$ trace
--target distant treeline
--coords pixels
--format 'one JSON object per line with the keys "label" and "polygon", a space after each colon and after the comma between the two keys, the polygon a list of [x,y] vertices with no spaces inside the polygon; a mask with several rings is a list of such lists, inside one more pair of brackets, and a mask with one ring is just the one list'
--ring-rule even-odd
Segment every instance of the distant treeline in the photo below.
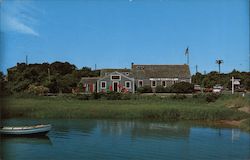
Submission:
{"label": "distant treeline", "polygon": [[[8,69],[7,76],[0,72],[0,89],[2,93],[4,92],[8,94],[24,92],[39,94],[47,92],[54,93],[68,93],[72,92],[72,89],[77,88],[80,81],[81,77],[95,77],[100,75],[100,70],[92,70],[88,67],[84,67],[79,69],[74,65],[67,62],[55,62],[53,63],[31,64],[19,63],[15,66]],[[192,76],[192,83],[200,85],[207,88],[212,87],[217,84],[219,84],[227,88],[231,89],[231,83],[230,81],[231,77],[237,78],[241,79],[241,88],[245,89],[250,90],[250,72],[241,72],[234,70],[230,73],[226,74],[220,74],[217,72],[213,71],[207,74],[196,73],[196,74]]]}
{"label": "distant treeline", "polygon": [[1,90],[4,90],[10,93],[25,92],[23,91],[32,92],[42,92],[47,91],[51,93],[60,93],[58,92],[68,93],[72,91],[72,88],[76,88],[82,76],[83,77],[94,77],[100,74],[98,70],[92,70],[88,67],[84,67],[79,69],[74,65],[67,62],[55,62],[53,63],[33,64],[17,63],[17,65],[13,67],[8,69],[7,72],[6,81],[4,81],[4,76],[1,72]]}
{"label": "distant treeline", "polygon": [[195,84],[201,85],[203,87],[207,88],[211,88],[217,84],[219,84],[223,86],[225,88],[231,89],[232,85],[231,78],[233,77],[236,79],[240,79],[240,83],[241,83],[239,87],[242,89],[246,90],[250,90],[250,72],[240,72],[236,70],[233,70],[233,71],[227,74],[221,73],[222,74],[217,73],[219,72],[213,71],[205,75],[200,73],[199,72],[192,76],[192,83]]}

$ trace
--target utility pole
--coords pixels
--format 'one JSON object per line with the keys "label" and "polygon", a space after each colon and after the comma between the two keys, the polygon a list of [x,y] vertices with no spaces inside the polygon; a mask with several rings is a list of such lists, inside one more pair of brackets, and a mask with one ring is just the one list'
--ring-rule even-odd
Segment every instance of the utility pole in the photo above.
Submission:
{"label": "utility pole", "polygon": [[28,65],[28,55],[26,55],[26,65]]}
{"label": "utility pole", "polygon": [[219,59],[217,60],[216,61],[217,65],[218,63],[219,69],[219,75],[221,70],[220,67],[220,66],[223,62],[224,61]]}
{"label": "utility pole", "polygon": [[196,74],[198,71],[198,65],[194,66],[196,67]]}

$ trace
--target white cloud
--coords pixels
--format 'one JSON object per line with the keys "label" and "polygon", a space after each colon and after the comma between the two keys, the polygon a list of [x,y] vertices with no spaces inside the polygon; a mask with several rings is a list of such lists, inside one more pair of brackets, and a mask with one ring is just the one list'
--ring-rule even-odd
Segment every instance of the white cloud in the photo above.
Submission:
{"label": "white cloud", "polygon": [[29,26],[25,25],[24,23],[17,19],[13,17],[6,17],[7,24],[6,24],[8,28],[9,29],[13,31],[16,31],[20,33],[26,34],[30,34],[35,36],[39,36],[39,34],[35,31],[34,30],[34,29]]}
{"label": "white cloud", "polygon": [[3,1],[2,6],[1,17],[3,20],[1,25],[1,29],[2,29],[5,31],[13,31],[18,33],[27,34],[34,36],[39,36],[39,34],[34,28],[38,22],[38,21],[35,17],[37,14],[38,13],[34,11],[35,6],[31,3],[30,2],[32,1],[8,1],[10,2],[6,1],[4,3],[3,0],[0,0],[0,2]]}

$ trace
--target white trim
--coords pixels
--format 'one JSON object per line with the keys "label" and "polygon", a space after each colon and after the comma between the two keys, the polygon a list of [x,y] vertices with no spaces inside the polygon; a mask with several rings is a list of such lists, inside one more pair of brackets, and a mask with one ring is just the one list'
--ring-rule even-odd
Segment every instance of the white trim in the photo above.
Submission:
{"label": "white trim", "polygon": [[176,81],[180,80],[177,78],[149,78],[150,81],[166,81],[167,80]]}
{"label": "white trim", "polygon": [[[107,87],[107,82],[105,81],[100,81],[100,88],[102,89],[106,89]],[[102,87],[102,83],[105,83],[105,87]]]}
{"label": "white trim", "polygon": [[[125,87],[127,89],[131,89],[132,85],[131,81],[125,81]],[[129,87],[128,88],[126,84],[129,83]]]}
{"label": "white trim", "polygon": [[[138,80],[138,87],[144,87],[143,86],[143,80]],[[140,86],[140,82],[142,82],[142,85]]]}
{"label": "white trim", "polygon": [[120,84],[119,81],[113,81],[112,84],[112,89],[114,92],[114,83],[117,83],[117,92],[120,92],[119,85]]}
{"label": "white trim", "polygon": [[99,90],[99,80],[97,80],[97,93],[101,92]]}
{"label": "white trim", "polygon": [[[151,83],[151,87],[156,87],[157,85],[157,81],[156,80],[152,80]],[[155,86],[153,86],[153,82],[155,82]]]}
{"label": "white trim", "polygon": [[135,93],[135,80],[133,78],[133,84],[132,88],[133,86],[133,91],[131,92]]}

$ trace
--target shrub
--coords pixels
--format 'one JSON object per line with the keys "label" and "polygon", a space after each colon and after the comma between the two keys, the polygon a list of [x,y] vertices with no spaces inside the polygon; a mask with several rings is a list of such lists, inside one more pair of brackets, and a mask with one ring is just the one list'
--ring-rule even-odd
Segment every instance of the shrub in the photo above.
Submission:
{"label": "shrub", "polygon": [[123,93],[121,99],[124,100],[128,100],[132,99],[133,95],[130,93]]}
{"label": "shrub", "polygon": [[106,95],[107,100],[121,100],[122,98],[122,94],[117,92],[108,92]]}
{"label": "shrub", "polygon": [[29,85],[28,89],[28,93],[34,94],[37,95],[43,95],[47,93],[48,93],[49,89],[47,87],[41,86]]}
{"label": "shrub", "polygon": [[171,93],[171,87],[164,87],[159,85],[159,86],[156,87],[155,92],[158,93]]}
{"label": "shrub", "polygon": [[250,90],[250,78],[248,78],[247,80],[246,78],[244,85],[245,85],[245,89],[248,90]]}
{"label": "shrub", "polygon": [[155,88],[155,92],[158,93],[164,93],[165,92],[165,88],[163,86],[159,85]]}
{"label": "shrub", "polygon": [[211,93],[212,94],[207,94],[205,98],[207,102],[214,102],[218,99],[220,95],[219,94]]}
{"label": "shrub", "polygon": [[92,93],[90,97],[92,98],[90,99],[100,99],[102,97],[102,93],[99,93],[95,92],[93,93]]}
{"label": "shrub", "polygon": [[192,93],[194,89],[194,88],[193,84],[191,84],[187,82],[181,82],[179,83],[175,83],[171,88],[172,92],[177,93]]}
{"label": "shrub", "polygon": [[145,86],[137,88],[137,92],[142,93],[152,93],[152,89],[151,86],[147,85],[145,85]]}

